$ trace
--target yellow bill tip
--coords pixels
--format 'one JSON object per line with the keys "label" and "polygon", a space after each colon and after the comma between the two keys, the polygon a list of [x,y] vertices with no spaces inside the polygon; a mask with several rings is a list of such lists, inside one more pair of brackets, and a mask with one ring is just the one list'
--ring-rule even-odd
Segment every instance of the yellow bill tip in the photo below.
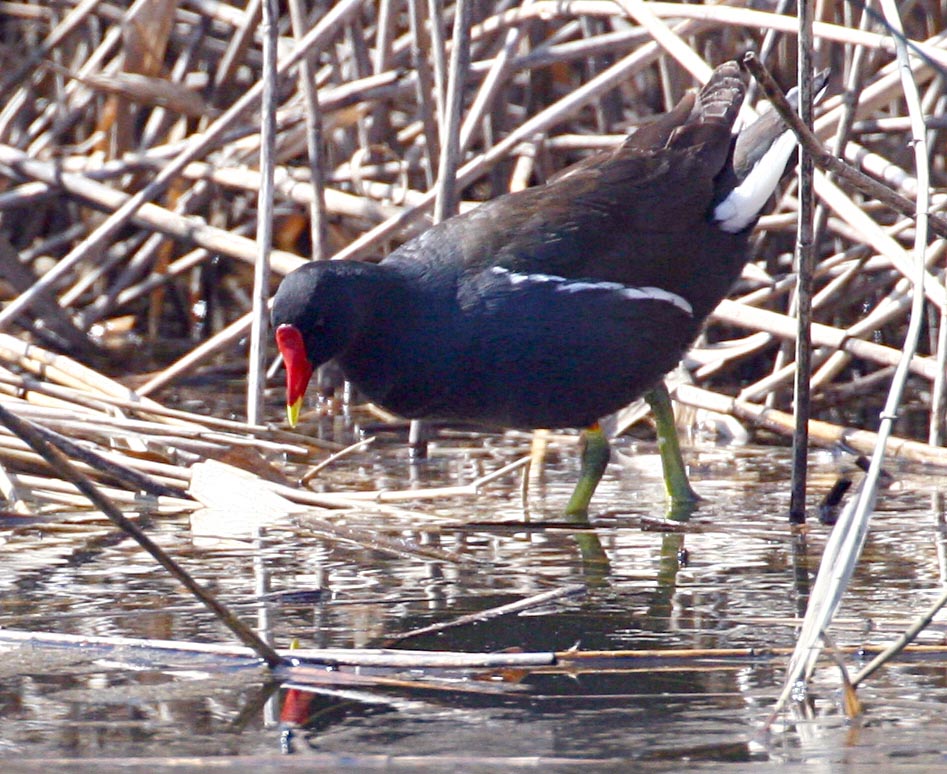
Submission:
{"label": "yellow bill tip", "polygon": [[286,405],[287,415],[287,420],[290,427],[294,427],[297,425],[302,403],[302,396],[294,402]]}

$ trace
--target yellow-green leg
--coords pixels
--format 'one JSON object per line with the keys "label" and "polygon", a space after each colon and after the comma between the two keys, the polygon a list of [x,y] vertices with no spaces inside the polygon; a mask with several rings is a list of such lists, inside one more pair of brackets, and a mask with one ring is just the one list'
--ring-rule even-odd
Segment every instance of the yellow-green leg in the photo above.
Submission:
{"label": "yellow-green leg", "polygon": [[665,488],[669,503],[669,511],[673,514],[691,510],[700,499],[689,483],[680,448],[670,397],[666,386],[663,381],[644,396],[651,408],[655,420],[658,446],[663,468]]}
{"label": "yellow-green leg", "polygon": [[[661,457],[670,515],[687,515],[700,499],[689,483],[680,448],[670,397],[663,381],[644,396],[650,406],[655,419],[659,453]],[[589,503],[603,475],[610,457],[609,441],[598,423],[583,432],[583,448],[579,478],[566,509],[566,517],[587,521]]]}
{"label": "yellow-green leg", "polygon": [[572,519],[586,521],[588,516],[588,506],[597,486],[605,471],[610,457],[610,449],[608,439],[600,426],[597,424],[583,431],[582,445],[581,466],[579,478],[566,509],[566,516]]}

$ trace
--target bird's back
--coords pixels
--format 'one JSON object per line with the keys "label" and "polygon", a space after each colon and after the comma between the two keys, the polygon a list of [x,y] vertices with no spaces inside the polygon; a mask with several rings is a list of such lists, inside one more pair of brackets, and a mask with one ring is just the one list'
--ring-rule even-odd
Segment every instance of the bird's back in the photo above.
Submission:
{"label": "bird's back", "polygon": [[721,65],[700,93],[687,95],[674,110],[638,130],[615,150],[597,154],[570,168],[546,184],[494,199],[463,215],[436,226],[392,255],[389,262],[440,263],[442,252],[459,252],[466,273],[496,266],[524,274],[547,274],[571,279],[594,280],[663,288],[686,297],[702,320],[725,295],[744,265],[748,229],[735,234],[722,231],[713,220],[713,209],[738,182],[730,165],[733,143],[732,129],[744,96],[744,84],[736,62]]}

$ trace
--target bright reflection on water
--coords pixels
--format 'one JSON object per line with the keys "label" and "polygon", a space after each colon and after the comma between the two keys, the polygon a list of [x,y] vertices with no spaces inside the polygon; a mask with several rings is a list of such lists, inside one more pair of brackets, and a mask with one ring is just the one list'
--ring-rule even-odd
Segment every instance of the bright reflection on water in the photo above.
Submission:
{"label": "bright reflection on water", "polygon": [[[480,496],[402,503],[382,514],[372,506],[346,513],[314,512],[335,523],[458,553],[465,563],[439,563],[327,539],[290,521],[270,527],[259,541],[194,539],[187,517],[152,517],[148,531],[248,621],[263,616],[276,645],[375,647],[406,631],[579,582],[588,592],[528,612],[409,639],[401,647],[455,650],[680,650],[792,647],[792,619],[800,610],[829,529],[814,520],[804,541],[792,538],[786,524],[788,453],[780,449],[704,450],[691,453],[693,481],[706,502],[688,523],[665,523],[657,458],[649,448],[623,447],[593,503],[596,531],[610,568],[584,563],[576,536],[567,529],[536,529],[543,520],[558,520],[576,472],[572,446],[553,444],[543,480],[533,480],[524,512],[518,473],[489,485]],[[514,769],[626,771],[629,759],[645,759],[654,770],[714,770],[725,759],[736,772],[763,761],[791,768],[797,763],[882,764],[887,771],[945,764],[947,652],[886,667],[858,691],[868,713],[862,722],[844,720],[835,666],[822,668],[809,689],[812,717],[784,716],[769,735],[759,733],[781,685],[785,656],[715,663],[659,658],[643,667],[529,675],[521,692],[502,696],[386,691],[317,695],[310,701],[307,726],[282,739],[258,669],[226,667],[198,656],[165,656],[159,664],[139,654],[6,646],[0,673],[0,757],[19,760],[20,770],[44,769],[51,759],[174,759],[189,755],[232,756],[231,767],[333,767],[346,755],[355,769],[381,766],[386,755],[420,770],[507,771]],[[0,532],[0,625],[9,629],[229,643],[228,635],[133,545],[100,520],[82,514]],[[895,468],[897,485],[882,495],[869,544],[831,637],[837,646],[879,645],[893,638],[938,595],[945,578],[943,511],[938,511],[938,475]],[[468,481],[526,453],[522,439],[463,437],[435,444],[430,460],[411,473],[403,447],[386,440],[344,459],[316,481],[325,490],[366,489],[446,486]],[[837,464],[821,453],[813,456],[813,504],[834,482]],[[940,614],[920,642],[941,645],[945,618]],[[843,657],[853,672],[859,660]]]}

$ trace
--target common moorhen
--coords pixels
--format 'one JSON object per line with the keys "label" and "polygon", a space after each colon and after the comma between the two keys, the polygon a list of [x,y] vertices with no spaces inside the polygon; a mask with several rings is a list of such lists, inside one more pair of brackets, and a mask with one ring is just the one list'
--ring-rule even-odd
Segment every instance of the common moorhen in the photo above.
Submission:
{"label": "common moorhen", "polygon": [[[745,265],[749,235],[796,145],[781,125],[748,142],[731,133],[746,90],[739,64],[727,61],[698,93],[688,93],[672,111],[630,135],[617,149],[585,159],[546,184],[497,198],[429,229],[377,264],[341,261],[311,262],[285,277],[274,298],[272,315],[278,346],[286,366],[288,420],[294,425],[313,369],[333,358],[365,396],[403,417],[465,420],[512,428],[597,428],[597,421],[653,389],[678,362],[712,310],[723,299]],[[600,429],[587,434],[583,478],[567,510],[583,513],[608,460],[608,445]]]}

